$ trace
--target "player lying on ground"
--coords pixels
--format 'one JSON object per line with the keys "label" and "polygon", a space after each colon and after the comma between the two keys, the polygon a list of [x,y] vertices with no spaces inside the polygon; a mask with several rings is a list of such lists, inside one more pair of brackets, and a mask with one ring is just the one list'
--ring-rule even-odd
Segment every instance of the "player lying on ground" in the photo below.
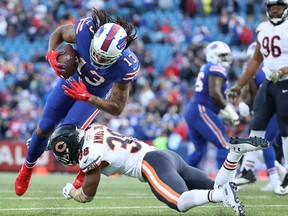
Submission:
{"label": "player lying on ground", "polygon": [[177,211],[184,212],[194,207],[203,205],[212,202],[223,202],[224,206],[230,206],[236,213],[236,215],[244,215],[244,206],[239,200],[236,191],[236,187],[232,181],[236,173],[237,164],[242,155],[247,152],[267,148],[270,143],[264,139],[255,137],[251,138],[231,138],[229,142],[230,151],[214,182],[202,171],[196,168],[189,166],[179,155],[172,151],[168,150],[158,150],[154,147],[132,137],[128,137],[118,133],[102,125],[92,124],[87,131],[82,130],[74,125],[62,125],[55,130],[50,139],[48,149],[52,150],[56,159],[66,165],[75,165],[79,163],[81,170],[86,173],[82,187],[75,189],[73,185],[68,182],[63,189],[63,196],[68,199],[73,198],[77,201],[83,203],[92,201],[96,193],[100,180],[101,173],[108,176],[118,173],[136,178],[143,182],[148,182],[152,192],[158,199]]}

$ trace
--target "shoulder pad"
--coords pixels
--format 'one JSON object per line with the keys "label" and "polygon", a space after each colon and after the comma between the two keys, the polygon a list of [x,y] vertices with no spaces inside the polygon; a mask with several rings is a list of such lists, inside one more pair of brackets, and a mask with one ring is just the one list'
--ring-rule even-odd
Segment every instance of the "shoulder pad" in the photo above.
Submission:
{"label": "shoulder pad", "polygon": [[257,33],[263,29],[267,27],[267,25],[271,22],[267,21],[265,22],[263,22],[258,25],[256,29],[256,33]]}

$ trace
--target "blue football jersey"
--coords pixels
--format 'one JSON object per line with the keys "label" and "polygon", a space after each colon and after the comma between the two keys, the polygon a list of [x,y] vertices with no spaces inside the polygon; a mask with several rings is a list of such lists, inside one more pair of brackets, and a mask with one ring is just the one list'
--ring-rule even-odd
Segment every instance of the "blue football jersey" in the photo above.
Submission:
{"label": "blue football jersey", "polygon": [[223,77],[224,81],[221,87],[221,91],[224,98],[226,97],[224,93],[227,87],[226,81],[227,79],[227,72],[225,68],[219,64],[208,63],[204,65],[203,65],[200,70],[195,84],[195,92],[193,97],[192,102],[195,103],[201,104],[208,108],[212,110],[213,112],[218,113],[220,109],[214,104],[209,94],[209,75],[213,75]]}
{"label": "blue football jersey", "polygon": [[124,50],[121,56],[114,64],[107,68],[102,69],[96,68],[91,64],[90,55],[90,44],[95,32],[97,31],[94,26],[92,17],[88,17],[80,20],[75,23],[76,45],[77,52],[79,57],[79,63],[77,72],[86,85],[89,92],[95,95],[102,97],[106,95],[112,87],[114,82],[117,83],[127,83],[133,81],[137,76],[140,69],[140,65],[139,61],[134,53],[128,48]]}
{"label": "blue football jersey", "polygon": [[[262,70],[263,64],[259,67],[259,69],[256,74],[254,78],[254,80],[256,84],[257,88],[259,88],[262,83],[265,79],[266,77],[264,71]],[[243,66],[242,71],[242,75],[245,71],[247,66],[247,64],[246,62]]]}
{"label": "blue football jersey", "polygon": [[262,83],[265,79],[266,75],[265,77],[265,74],[262,69],[262,65],[257,72],[254,78],[254,80],[257,86],[258,89]]}

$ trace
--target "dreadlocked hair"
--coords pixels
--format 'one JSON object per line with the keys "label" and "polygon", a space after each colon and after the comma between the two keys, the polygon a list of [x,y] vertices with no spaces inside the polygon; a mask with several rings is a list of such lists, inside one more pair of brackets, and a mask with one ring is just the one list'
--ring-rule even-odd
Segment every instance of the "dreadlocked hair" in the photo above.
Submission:
{"label": "dreadlocked hair", "polygon": [[117,15],[116,18],[112,18],[109,14],[104,11],[100,11],[95,8],[94,8],[92,16],[95,29],[100,29],[98,28],[106,23],[114,23],[119,25],[126,31],[127,37],[127,43],[125,49],[129,47],[132,42],[137,39],[137,28],[133,25],[129,23],[125,20]]}

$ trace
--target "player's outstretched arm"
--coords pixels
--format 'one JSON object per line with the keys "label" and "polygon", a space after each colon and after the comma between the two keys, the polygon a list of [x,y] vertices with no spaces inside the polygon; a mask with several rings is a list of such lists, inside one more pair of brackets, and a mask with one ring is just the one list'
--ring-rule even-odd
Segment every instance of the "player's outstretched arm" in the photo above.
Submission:
{"label": "player's outstretched arm", "polygon": [[85,178],[83,184],[79,189],[75,189],[73,185],[69,183],[67,183],[65,187],[63,189],[63,194],[66,199],[74,198],[75,201],[82,203],[91,202],[96,194],[98,186],[100,181],[101,173],[101,165],[86,173]]}
{"label": "player's outstretched arm", "polygon": [[57,58],[60,54],[64,54],[64,50],[59,51],[58,49],[62,42],[75,43],[76,41],[76,36],[74,30],[74,25],[72,24],[68,24],[66,25],[60,26],[53,31],[50,36],[49,40],[48,51],[46,57],[46,58],[49,63],[53,68],[57,75],[57,76],[61,77],[62,74],[65,73],[65,65],[58,62],[57,63]]}
{"label": "player's outstretched arm", "polygon": [[78,81],[78,82],[74,80],[70,80],[69,83],[69,87],[64,85],[61,87],[64,89],[64,93],[69,96],[76,100],[86,101],[89,102],[94,105],[99,109],[108,113],[112,115],[120,115],[124,109],[129,96],[129,83],[125,84],[115,83],[112,89],[111,95],[109,99],[103,99],[97,96],[90,94],[82,80]]}

